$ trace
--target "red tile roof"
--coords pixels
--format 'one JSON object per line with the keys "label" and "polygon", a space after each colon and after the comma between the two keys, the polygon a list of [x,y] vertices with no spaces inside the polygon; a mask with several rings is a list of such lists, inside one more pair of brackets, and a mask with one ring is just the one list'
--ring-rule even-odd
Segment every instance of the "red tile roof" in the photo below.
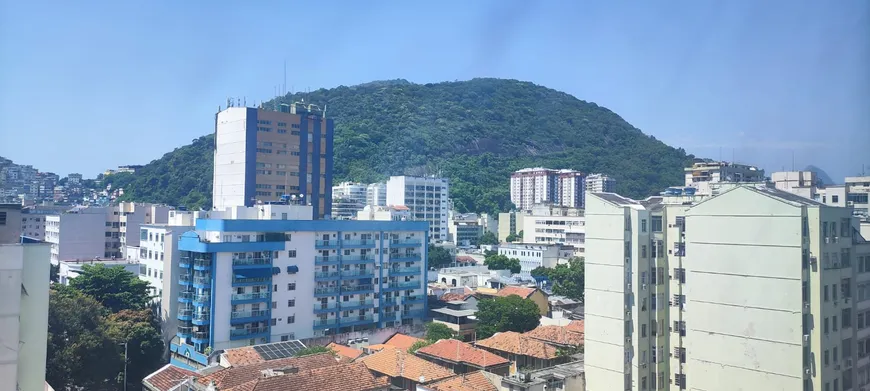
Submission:
{"label": "red tile roof", "polygon": [[339,365],[338,359],[331,353],[322,353],[299,357],[293,357],[281,359],[271,360],[265,362],[242,366],[227,368],[199,378],[198,382],[202,384],[209,384],[209,382],[214,381],[216,386],[222,391],[226,391],[262,377],[262,371],[270,369],[277,369],[289,367],[296,368],[301,372],[307,370],[332,366]]}
{"label": "red tile roof", "polygon": [[384,345],[394,346],[395,347],[405,351],[409,348],[415,343],[422,340],[421,339],[413,337],[403,334],[397,333],[385,342],[384,341]]}
{"label": "red tile roof", "polygon": [[538,289],[532,288],[516,286],[506,286],[498,291],[496,295],[500,297],[506,297],[510,295],[516,295],[522,298],[528,298]]}
{"label": "red tile roof", "polygon": [[467,287],[464,287],[460,290],[452,291],[444,294],[438,299],[445,302],[455,300],[462,301],[466,300],[468,297],[474,294],[473,290]]}
{"label": "red tile roof", "polygon": [[516,332],[509,331],[497,333],[486,339],[477,341],[476,345],[503,352],[528,356],[536,358],[548,360],[557,358],[557,349],[554,347],[543,342]]}
{"label": "red tile roof", "polygon": [[456,262],[473,263],[478,263],[478,262],[474,257],[465,255],[460,255],[456,256]]}
{"label": "red tile roof", "polygon": [[416,354],[421,356],[429,356],[446,361],[469,364],[481,368],[486,368],[509,364],[509,361],[497,355],[475,347],[467,343],[453,339],[443,339],[431,345],[418,349]]}
{"label": "red tile roof", "polygon": [[544,342],[558,345],[579,346],[584,343],[584,337],[583,333],[569,331],[567,327],[552,325],[540,326],[528,332],[524,333],[524,335]]}
{"label": "red tile roof", "polygon": [[425,386],[432,391],[498,391],[498,388],[480,371],[457,375]]}
{"label": "red tile roof", "polygon": [[228,349],[224,351],[223,355],[230,366],[241,366],[259,363],[266,361],[256,352],[252,346],[246,346],[244,347]]}
{"label": "red tile roof", "polygon": [[143,379],[143,383],[154,389],[161,391],[167,391],[178,385],[186,379],[193,378],[200,376],[195,372],[169,364],[168,364],[157,371],[149,375]]}
{"label": "red tile roof", "polygon": [[390,387],[387,377],[378,377],[372,374],[363,363],[350,363],[320,368],[301,370],[296,374],[281,375],[256,379],[231,389],[231,391],[371,391],[388,391]]}
{"label": "red tile roof", "polygon": [[583,333],[585,333],[585,325],[584,320],[573,320],[566,326],[565,326],[567,330],[574,332]]}
{"label": "red tile roof", "polygon": [[[403,378],[415,382],[425,383],[442,379],[452,376],[452,372],[443,367],[412,355],[403,350],[397,349],[386,349],[362,358],[357,361],[363,363],[372,371],[394,378]],[[422,375],[424,382],[418,381]]]}
{"label": "red tile roof", "polygon": [[351,360],[353,360],[363,355],[363,351],[339,344],[333,342],[326,346],[337,354]]}

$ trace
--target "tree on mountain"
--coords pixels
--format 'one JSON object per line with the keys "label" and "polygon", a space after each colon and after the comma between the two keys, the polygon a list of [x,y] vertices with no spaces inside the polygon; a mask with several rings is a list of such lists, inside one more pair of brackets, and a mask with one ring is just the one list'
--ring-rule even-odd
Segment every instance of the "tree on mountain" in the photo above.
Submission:
{"label": "tree on mountain", "polygon": [[485,257],[484,264],[490,270],[510,270],[514,274],[520,273],[521,269],[521,265],[519,260],[515,258],[510,258],[505,255],[499,254],[489,256]]}
{"label": "tree on mountain", "polygon": [[56,284],[51,287],[49,299],[49,310],[48,341],[46,369],[46,381],[58,390],[78,389],[89,390],[118,390],[119,376],[122,372],[123,362],[122,350],[109,335],[106,315],[107,311],[99,302],[77,290],[66,286]]}
{"label": "tree on mountain", "polygon": [[83,265],[82,271],[80,275],[70,280],[70,286],[92,297],[114,313],[127,309],[140,310],[147,308],[151,299],[150,290],[148,283],[122,267],[108,267],[103,264]]}
{"label": "tree on mountain", "polygon": [[482,235],[478,241],[478,245],[495,245],[499,244],[497,236],[492,232],[491,231],[487,231]]}
{"label": "tree on mountain", "polygon": [[428,260],[427,258],[429,268],[440,269],[448,266],[454,262],[453,258],[449,251],[443,247],[432,245],[430,244],[428,248]]}
{"label": "tree on mountain", "polygon": [[511,331],[520,332],[525,332],[533,329],[540,324],[540,314],[538,306],[532,301],[515,295],[481,300],[478,304],[478,310],[476,314],[478,320],[477,339],[487,338],[497,332]]}

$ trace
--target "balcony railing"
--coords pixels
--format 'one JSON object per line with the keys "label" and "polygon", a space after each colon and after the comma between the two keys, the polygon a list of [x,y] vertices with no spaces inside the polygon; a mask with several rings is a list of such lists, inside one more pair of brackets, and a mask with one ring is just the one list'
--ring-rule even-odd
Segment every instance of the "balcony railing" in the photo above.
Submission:
{"label": "balcony railing", "polygon": [[210,320],[210,313],[206,312],[195,312],[193,316],[193,321],[195,321],[206,322]]}
{"label": "balcony railing", "polygon": [[315,256],[315,264],[330,264],[337,263],[340,261],[340,257],[337,255],[333,255],[335,256]]}
{"label": "balcony railing", "polygon": [[270,258],[233,258],[232,263],[234,266],[241,265],[270,265],[272,261]]}
{"label": "balcony railing", "polygon": [[317,327],[332,326],[337,324],[337,320],[335,319],[315,319],[312,326]]}
{"label": "balcony railing", "polygon": [[392,239],[390,242],[391,245],[421,245],[422,241],[419,239]]}
{"label": "balcony railing", "polygon": [[341,242],[343,247],[362,246],[372,246],[376,244],[376,241],[372,239],[361,239],[359,240],[344,240]]}
{"label": "balcony railing", "polygon": [[193,309],[191,308],[179,308],[177,313],[178,317],[178,318],[182,318],[187,319],[192,317],[193,313]]}
{"label": "balcony railing", "polygon": [[342,277],[354,277],[365,278],[372,277],[374,276],[374,272],[375,271],[366,269],[364,270],[354,270],[342,271],[341,274]]}
{"label": "balcony railing", "polygon": [[233,281],[234,284],[258,283],[264,283],[269,280],[268,279],[264,277],[252,277],[248,278],[234,278]]}
{"label": "balcony railing", "polygon": [[316,311],[324,311],[337,310],[339,306],[338,307],[337,302],[333,301],[325,304],[323,303],[315,303],[312,308]]}
{"label": "balcony railing", "polygon": [[195,293],[192,291],[184,291],[179,293],[179,299],[190,300],[192,300],[194,296]]}
{"label": "balcony railing", "polygon": [[315,278],[332,278],[340,276],[338,271],[332,271],[324,272],[320,271],[322,272],[315,272]]}
{"label": "balcony railing", "polygon": [[374,256],[372,255],[344,255],[340,257],[343,262],[347,261],[348,262],[361,261],[363,262],[368,261],[374,261]]}
{"label": "balcony railing", "polygon": [[340,303],[340,310],[352,310],[361,308],[366,307],[373,306],[373,300],[369,299],[370,300],[356,300],[344,302]]}
{"label": "balcony railing", "polygon": [[248,318],[259,317],[263,317],[267,316],[267,311],[263,310],[257,310],[253,311],[237,311],[231,313],[231,319]]}
{"label": "balcony railing", "polygon": [[382,298],[384,299],[380,299],[380,306],[391,306],[398,305],[399,301],[395,298]]}
{"label": "balcony railing", "polygon": [[425,315],[423,310],[414,310],[412,311],[405,311],[402,315],[403,318],[421,318]]}
{"label": "balcony railing", "polygon": [[390,255],[389,262],[410,262],[417,261],[421,259],[420,254],[398,254],[394,253]]}
{"label": "balcony railing", "polygon": [[334,240],[316,240],[315,242],[315,246],[318,247],[327,247],[338,246],[338,240],[336,239]]}
{"label": "balcony railing", "polygon": [[402,268],[390,268],[389,271],[390,274],[418,274],[422,271],[420,267],[404,267]]}
{"label": "balcony railing", "polygon": [[398,289],[417,289],[421,286],[419,281],[409,281],[407,282],[397,282],[389,283],[388,286],[389,288]]}
{"label": "balcony railing", "polygon": [[193,277],[189,274],[183,274],[179,275],[179,283],[182,284],[188,284],[192,283]]}
{"label": "balcony railing", "polygon": [[421,303],[428,299],[424,296],[417,295],[413,296],[405,296],[402,300],[403,304],[408,304]]}
{"label": "balcony railing", "polygon": [[347,323],[370,322],[374,320],[374,319],[373,315],[369,314],[370,315],[361,315],[354,317],[341,318],[339,322],[343,324]]}
{"label": "balcony railing", "polygon": [[336,294],[339,292],[339,288],[336,286],[332,287],[319,287],[315,288],[315,295]]}
{"label": "balcony railing", "polygon": [[210,295],[205,294],[201,294],[199,295],[195,295],[193,300],[197,303],[210,303]]}
{"label": "balcony railing", "polygon": [[201,268],[210,268],[211,266],[211,261],[209,260],[195,260],[194,263],[194,267]]}
{"label": "balcony railing", "polygon": [[206,276],[199,276],[193,278],[193,283],[199,285],[209,285],[211,281],[211,278]]}
{"label": "balcony railing", "polygon": [[362,285],[350,285],[341,287],[341,291],[343,294],[347,293],[362,292],[373,291],[375,286],[368,284],[364,284]]}
{"label": "balcony railing", "polygon": [[231,336],[237,337],[244,336],[260,334],[265,333],[269,331],[269,327],[252,327],[254,328],[235,329],[231,329]]}
{"label": "balcony railing", "polygon": [[178,335],[184,337],[190,337],[192,334],[192,327],[187,327],[179,326],[177,332]]}
{"label": "balcony railing", "polygon": [[209,338],[209,333],[207,332],[194,332],[192,335],[193,340],[194,339],[203,340],[208,340]]}
{"label": "balcony railing", "polygon": [[261,292],[257,293],[232,294],[232,300],[236,301],[253,300],[267,299],[270,297],[269,292]]}

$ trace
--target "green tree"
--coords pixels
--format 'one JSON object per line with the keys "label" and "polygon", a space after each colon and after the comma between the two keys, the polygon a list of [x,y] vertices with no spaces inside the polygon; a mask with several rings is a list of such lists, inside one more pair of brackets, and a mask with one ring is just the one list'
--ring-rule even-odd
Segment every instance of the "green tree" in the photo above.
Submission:
{"label": "green tree", "polygon": [[478,241],[479,246],[480,245],[495,245],[499,244],[497,236],[492,232],[491,231],[487,231],[482,235]]}
{"label": "green tree", "polygon": [[531,300],[522,298],[516,295],[482,300],[478,303],[478,310],[476,315],[478,320],[477,339],[487,338],[497,332],[513,331],[518,332],[525,332],[533,329],[540,324],[540,315],[538,306]]}
{"label": "green tree", "polygon": [[427,340],[429,339],[425,339],[417,341],[408,348],[407,352],[412,354],[414,353],[418,350],[432,344],[437,341]]}
{"label": "green tree", "polygon": [[515,274],[521,272],[521,265],[519,260],[515,258],[510,258],[505,255],[499,254],[489,256],[485,257],[484,263],[489,270],[509,270]]}
{"label": "green tree", "polygon": [[122,372],[123,362],[122,350],[107,332],[108,327],[106,317],[107,311],[99,302],[77,290],[56,284],[51,287],[49,299],[49,316],[46,379],[55,389],[62,390],[72,389],[97,390],[118,390],[119,376]]}
{"label": "green tree", "polygon": [[311,346],[301,349],[295,353],[295,357],[299,357],[316,354],[325,353],[329,353],[335,355],[336,353],[331,349],[325,346]]}
{"label": "green tree", "polygon": [[567,264],[560,264],[553,268],[538,267],[531,271],[531,276],[541,277],[545,277],[550,281],[553,286],[553,293],[577,300],[583,300],[585,283],[585,262],[583,257],[572,257]]}
{"label": "green tree", "polygon": [[59,282],[59,272],[60,268],[59,264],[57,265],[51,264],[50,267],[50,281],[55,283]]}
{"label": "green tree", "polygon": [[456,337],[456,333],[446,325],[439,323],[430,322],[426,324],[426,330],[425,339],[434,342],[443,339],[453,339]]}
{"label": "green tree", "polygon": [[119,266],[113,267],[107,267],[103,264],[84,265],[80,275],[70,280],[70,286],[94,298],[113,313],[119,312],[126,309],[139,310],[147,308],[151,299],[149,286],[147,282],[140,279],[134,274]]}
{"label": "green tree", "polygon": [[521,236],[516,234],[510,234],[506,237],[505,241],[508,242],[514,242],[521,241]]}
{"label": "green tree", "polygon": [[123,310],[115,314],[110,315],[107,320],[107,334],[118,346],[127,343],[128,385],[132,389],[141,388],[141,379],[158,369],[163,364],[162,359],[164,348],[159,322],[155,317],[150,309],[136,311],[130,310]]}
{"label": "green tree", "polygon": [[428,253],[427,266],[430,268],[438,269],[449,266],[454,261],[452,256],[448,250],[442,247],[429,244]]}

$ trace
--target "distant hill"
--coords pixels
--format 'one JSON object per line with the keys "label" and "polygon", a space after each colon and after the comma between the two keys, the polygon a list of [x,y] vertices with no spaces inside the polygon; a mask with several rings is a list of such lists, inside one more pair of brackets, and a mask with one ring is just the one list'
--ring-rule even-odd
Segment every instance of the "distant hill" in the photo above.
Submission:
{"label": "distant hill", "polygon": [[[469,81],[417,84],[402,80],[376,81],[359,85],[292,94],[264,103],[266,107],[304,99],[325,108],[328,116],[335,119],[335,182],[347,180],[371,182],[402,174],[441,174],[451,180],[451,197],[460,211],[497,211],[510,209],[509,176],[512,171],[529,166],[576,169],[586,172],[603,172],[617,178],[617,192],[634,197],[645,197],[683,181],[683,168],[694,158],[681,149],[671,147],[642,132],[608,109],[561,92],[527,82],[503,79],[474,79]],[[115,174],[105,180],[125,189],[125,199],[182,204],[192,208],[209,207],[211,188],[213,136],[209,135],[167,154],[133,174]]]}
{"label": "distant hill", "polygon": [[832,185],[836,184],[824,170],[813,165],[808,165],[803,171],[810,171],[815,172],[817,177],[822,185]]}

